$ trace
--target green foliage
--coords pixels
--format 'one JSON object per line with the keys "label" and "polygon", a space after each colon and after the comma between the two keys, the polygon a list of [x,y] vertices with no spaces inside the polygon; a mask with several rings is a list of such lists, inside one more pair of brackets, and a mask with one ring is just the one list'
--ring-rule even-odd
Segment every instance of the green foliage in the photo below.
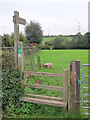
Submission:
{"label": "green foliage", "polygon": [[5,51],[4,53],[3,51],[2,60],[2,102],[3,108],[4,108],[8,107],[7,108],[13,105],[15,105],[15,106],[19,105],[19,100],[20,96],[22,96],[24,92],[24,91],[23,87],[20,87],[20,80],[23,79],[23,75],[20,70],[17,70],[14,66],[14,60],[13,53],[9,51]]}
{"label": "green foliage", "polygon": [[34,21],[31,21],[30,24],[26,25],[25,30],[27,41],[28,44],[34,43],[38,43],[37,44],[41,43],[43,35],[42,29],[39,23]]}
{"label": "green foliage", "polygon": [[83,35],[79,32],[80,33],[75,34],[77,35],[63,36],[50,37],[46,37],[46,39],[44,36],[42,43],[43,44],[47,44],[54,49],[89,49],[90,48],[89,41],[90,37],[90,33],[85,33],[87,34]]}
{"label": "green foliage", "polygon": [[42,43],[44,46],[47,41],[48,43],[54,40],[56,37],[43,37]]}
{"label": "green foliage", "polygon": [[23,42],[24,46],[25,45],[26,39],[22,33],[20,33],[19,36],[19,41]]}
{"label": "green foliage", "polygon": [[11,47],[15,46],[14,45],[14,38],[13,33],[11,36],[7,34],[4,34],[2,38],[2,46]]}
{"label": "green foliage", "polygon": [[[3,35],[2,40],[2,46],[5,47],[13,47],[14,45],[14,34],[12,33],[11,35],[5,34]],[[26,39],[22,33],[20,33],[19,36],[19,41],[22,41],[25,46]]]}
{"label": "green foliage", "polygon": [[43,45],[41,49],[44,50],[50,50],[50,46],[47,44],[48,45]]}
{"label": "green foliage", "polygon": [[2,54],[2,70],[3,72],[9,70],[7,69],[12,69],[13,68],[15,64],[14,63],[14,56],[13,51],[5,50],[7,51],[3,51]]}
{"label": "green foliage", "polygon": [[57,37],[54,41],[54,44],[53,49],[58,49],[62,48],[62,40],[61,40],[58,38]]}
{"label": "green foliage", "polygon": [[88,32],[84,35],[84,39],[83,44],[84,48],[89,48],[90,50],[90,32]]}

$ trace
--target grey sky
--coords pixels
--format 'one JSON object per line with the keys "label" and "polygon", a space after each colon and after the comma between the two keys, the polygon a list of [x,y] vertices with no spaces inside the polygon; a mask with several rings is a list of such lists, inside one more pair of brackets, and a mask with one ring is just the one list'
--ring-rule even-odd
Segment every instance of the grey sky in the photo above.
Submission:
{"label": "grey sky", "polygon": [[[5,33],[11,34],[13,31],[14,27],[12,20],[12,16],[14,15],[14,11],[19,11],[19,13],[20,17],[25,18],[28,24],[29,23],[31,19],[32,20],[38,21],[41,25],[43,30],[44,35],[50,34],[50,35],[71,34],[76,34],[78,31],[78,23],[80,23],[80,29],[83,34],[87,32],[88,28],[88,0],[0,0],[0,33],[1,35]],[[20,25],[20,32],[22,31],[24,34],[24,30],[25,26]]]}

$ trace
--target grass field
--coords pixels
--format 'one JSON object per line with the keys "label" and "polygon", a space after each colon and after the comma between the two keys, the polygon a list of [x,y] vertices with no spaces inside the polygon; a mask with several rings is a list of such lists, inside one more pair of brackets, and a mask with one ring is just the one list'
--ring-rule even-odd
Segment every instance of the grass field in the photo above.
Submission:
{"label": "grass field", "polygon": [[[40,55],[42,67],[45,62],[46,63],[51,63],[53,64],[53,68],[51,69],[43,68],[43,66],[39,71],[37,68],[37,59],[35,55],[35,71],[43,72],[56,73],[62,73],[63,71],[63,69],[68,69],[68,84],[70,87],[70,61],[75,60],[80,60],[80,80],[82,80],[82,64],[88,64],[88,50],[43,50],[37,55]],[[51,117],[52,118],[58,118],[56,117],[63,118],[80,118],[82,117],[81,113],[80,115],[77,115],[71,112],[62,113],[61,108],[57,107],[54,107],[46,105],[42,105],[27,103],[22,104],[27,108],[26,111],[29,109],[31,110],[30,116],[25,115],[28,117],[30,117],[45,118]],[[38,77],[30,78],[29,83],[35,84],[35,80],[41,80],[41,84],[48,85],[58,86],[62,86],[62,79],[58,78],[60,77],[53,78],[55,77],[44,77],[36,76]],[[51,96],[60,97],[62,96],[62,93],[51,90],[45,90],[30,88],[25,88],[25,92],[28,93],[35,94],[39,94]],[[25,58],[26,63],[29,63],[29,56]],[[86,68],[84,69],[86,75],[88,73],[88,69]],[[28,67],[27,70],[29,70]],[[83,117],[85,117],[84,115]]]}
{"label": "grass field", "polygon": [[44,46],[45,42],[47,42],[55,39],[57,37],[43,37],[42,43]]}
{"label": "grass field", "polygon": [[44,46],[45,42],[46,42],[54,40],[54,39],[59,37],[60,38],[65,38],[70,41],[72,40],[72,37],[62,37],[64,36],[60,37],[62,36],[59,36],[55,37],[43,37],[42,43]]}

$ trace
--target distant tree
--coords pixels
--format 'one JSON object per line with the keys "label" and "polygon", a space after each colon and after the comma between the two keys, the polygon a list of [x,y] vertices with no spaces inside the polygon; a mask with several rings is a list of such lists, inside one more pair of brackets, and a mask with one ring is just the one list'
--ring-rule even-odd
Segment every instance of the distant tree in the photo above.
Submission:
{"label": "distant tree", "polygon": [[62,48],[62,44],[63,40],[59,38],[55,38],[57,39],[54,39],[54,42],[53,49],[61,49]]}
{"label": "distant tree", "polygon": [[82,36],[81,32],[80,32],[76,34],[77,44],[77,48],[83,48],[83,34]]}
{"label": "distant tree", "polygon": [[34,21],[31,21],[30,24],[26,25],[25,30],[27,40],[29,44],[33,43],[37,43],[37,44],[41,43],[43,35],[43,32],[41,27],[39,23]]}
{"label": "distant tree", "polygon": [[89,48],[90,50],[90,32],[88,32],[84,34],[83,47],[85,48]]}

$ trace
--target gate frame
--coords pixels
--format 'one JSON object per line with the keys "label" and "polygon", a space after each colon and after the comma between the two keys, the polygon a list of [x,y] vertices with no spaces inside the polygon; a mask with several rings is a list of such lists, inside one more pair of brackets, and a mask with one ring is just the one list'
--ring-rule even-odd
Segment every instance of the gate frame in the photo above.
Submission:
{"label": "gate frame", "polygon": [[[87,77],[85,78],[90,78],[89,74],[88,76],[85,76],[84,77],[84,73],[83,72],[84,72],[83,68],[85,67],[83,66],[90,66],[90,64],[82,64],[82,105],[81,104],[82,110],[82,114],[90,115],[90,111],[89,113],[90,109],[90,102],[89,104],[90,101],[89,94],[85,94],[88,96],[88,102],[87,100],[88,106],[89,107],[84,106],[83,105],[84,102],[83,97],[84,93],[83,95],[83,88],[88,89],[88,93],[90,93],[90,89],[87,88],[90,88],[90,87],[89,79],[87,83],[88,83],[88,87],[83,87],[84,82],[84,78]],[[87,110],[88,108],[88,113],[83,113],[83,108],[85,108],[86,107]],[[90,116],[89,115],[89,117],[90,117]]]}

